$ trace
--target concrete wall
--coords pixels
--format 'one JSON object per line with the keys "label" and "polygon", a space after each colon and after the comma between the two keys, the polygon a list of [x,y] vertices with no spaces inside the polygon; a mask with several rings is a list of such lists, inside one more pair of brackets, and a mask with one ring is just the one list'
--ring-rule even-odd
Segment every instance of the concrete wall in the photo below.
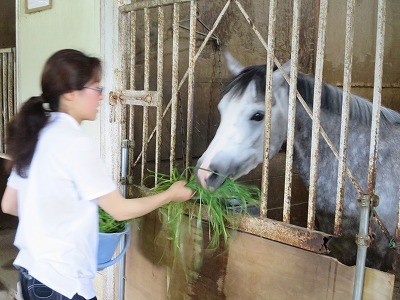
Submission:
{"label": "concrete wall", "polygon": [[[18,17],[17,52],[18,68],[17,72],[18,92],[18,103],[20,104],[32,96],[41,94],[40,87],[40,80],[42,69],[47,58],[56,51],[65,48],[72,48],[80,50],[90,55],[100,56],[100,2],[96,0],[84,0],[54,1],[51,9],[41,11],[29,14],[25,13],[25,0],[19,0]],[[99,121],[84,123],[84,128],[99,144],[100,138],[100,128]]]}

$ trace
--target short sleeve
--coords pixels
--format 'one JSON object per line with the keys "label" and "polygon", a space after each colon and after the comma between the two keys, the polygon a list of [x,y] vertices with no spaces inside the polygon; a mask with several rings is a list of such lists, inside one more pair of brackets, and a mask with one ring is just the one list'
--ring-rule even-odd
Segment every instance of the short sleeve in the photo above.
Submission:
{"label": "short sleeve", "polygon": [[106,171],[105,167],[99,156],[94,144],[89,138],[81,137],[72,145],[68,154],[69,160],[67,163],[74,183],[82,200],[93,200],[112,192],[118,188]]}
{"label": "short sleeve", "polygon": [[15,169],[16,168],[13,168],[7,182],[7,186],[8,186],[16,190],[18,190],[21,186],[22,183],[24,179],[18,175]]}

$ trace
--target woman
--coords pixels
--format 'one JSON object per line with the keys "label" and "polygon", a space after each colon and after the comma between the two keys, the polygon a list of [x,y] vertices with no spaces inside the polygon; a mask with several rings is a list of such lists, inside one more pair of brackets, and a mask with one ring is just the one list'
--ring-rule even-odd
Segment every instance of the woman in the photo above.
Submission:
{"label": "woman", "polygon": [[44,68],[41,82],[42,96],[30,98],[24,105],[8,127],[7,140],[7,148],[12,160],[13,168],[1,203],[3,212],[20,217],[15,242],[20,251],[14,263],[20,270],[20,279],[24,299],[96,299],[92,281],[96,273],[98,222],[98,205],[117,220],[124,220],[139,217],[171,201],[181,202],[191,198],[193,191],[185,187],[185,181],[176,182],[169,190],[156,195],[135,199],[125,199],[119,192],[115,184],[106,173],[93,143],[84,134],[79,126],[83,120],[94,120],[100,101],[104,98],[102,94],[103,88],[99,85],[101,77],[101,64],[99,59],[87,56],[77,50],[65,49],[57,52],[49,58]]}

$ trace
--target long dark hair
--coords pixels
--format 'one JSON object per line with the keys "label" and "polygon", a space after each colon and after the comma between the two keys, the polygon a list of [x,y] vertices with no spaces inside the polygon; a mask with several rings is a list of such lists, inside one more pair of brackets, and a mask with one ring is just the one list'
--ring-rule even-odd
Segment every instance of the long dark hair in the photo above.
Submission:
{"label": "long dark hair", "polygon": [[[57,52],[48,59],[43,70],[41,81],[42,95],[37,97],[31,97],[28,101],[24,103],[19,112],[8,125],[7,130],[6,141],[7,153],[12,159],[11,166],[15,167],[17,173],[22,177],[26,178],[29,167],[34,153],[41,129],[47,124],[49,116],[49,112],[59,110],[59,106],[60,96],[66,93],[82,89],[91,79],[100,80],[101,72],[101,64],[99,59],[95,57],[90,57],[79,51],[71,49],[65,49]],[[48,108],[44,108],[44,103],[48,104]]]}

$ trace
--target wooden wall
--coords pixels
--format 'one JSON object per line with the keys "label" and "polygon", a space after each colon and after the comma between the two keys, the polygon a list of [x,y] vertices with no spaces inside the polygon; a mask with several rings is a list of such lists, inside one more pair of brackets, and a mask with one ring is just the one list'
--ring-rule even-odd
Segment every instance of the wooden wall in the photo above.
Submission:
{"label": "wooden wall", "polygon": [[[234,232],[228,250],[223,247],[214,250],[206,249],[208,230],[203,223],[203,230],[197,230],[194,226],[181,248],[185,249],[184,261],[187,267],[185,272],[178,254],[173,260],[171,247],[160,227],[157,214],[147,216],[132,226],[132,242],[126,259],[127,265],[125,295],[125,299],[273,299],[302,299],[306,300],[335,299],[351,299],[354,279],[354,268],[343,265],[334,259],[240,232]],[[367,268],[363,299],[391,299],[394,283],[394,275]]]}

